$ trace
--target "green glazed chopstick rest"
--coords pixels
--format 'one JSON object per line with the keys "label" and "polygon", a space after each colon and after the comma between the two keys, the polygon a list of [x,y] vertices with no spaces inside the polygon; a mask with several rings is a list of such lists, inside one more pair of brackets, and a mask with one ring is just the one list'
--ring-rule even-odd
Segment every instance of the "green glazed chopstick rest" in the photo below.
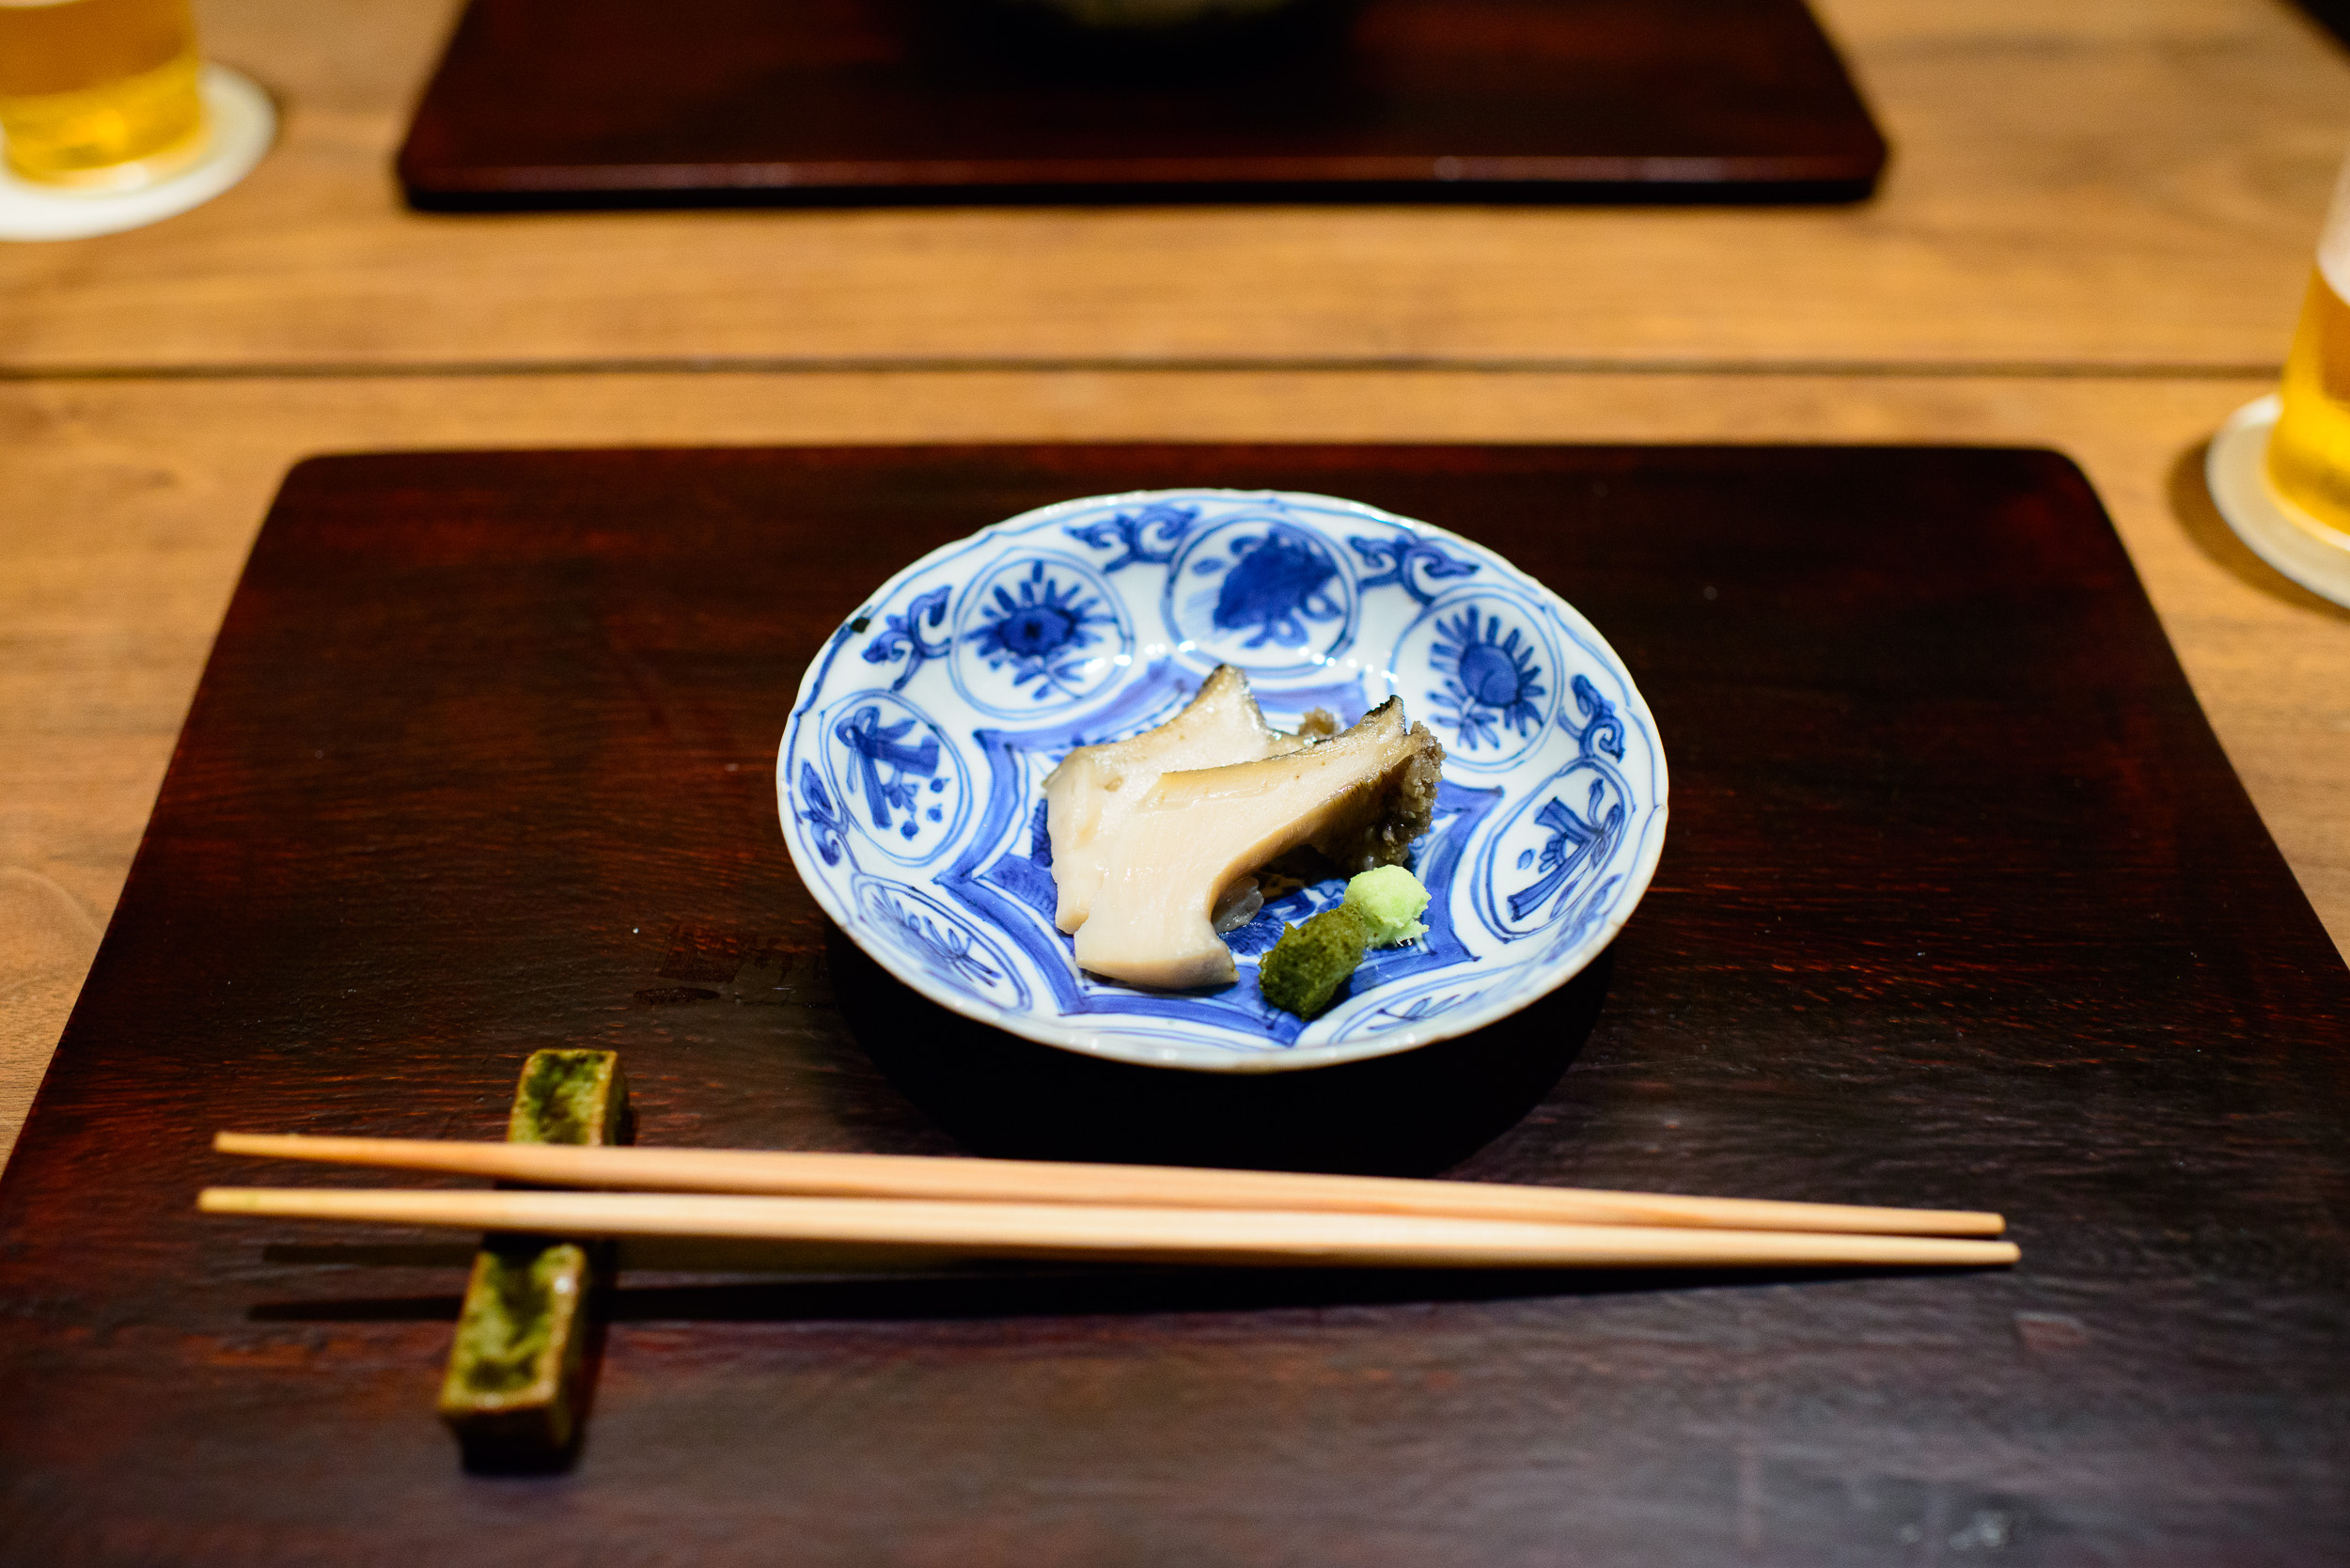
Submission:
{"label": "green glazed chopstick rest", "polygon": [[[559,1465],[576,1449],[583,1411],[590,1303],[608,1271],[610,1249],[530,1236],[486,1236],[471,1273],[438,1405],[440,1416],[457,1436],[470,1467],[511,1468]],[[603,1145],[630,1142],[631,1123],[626,1083],[617,1053],[575,1049],[536,1051],[525,1062],[515,1094],[507,1136],[509,1142]]]}

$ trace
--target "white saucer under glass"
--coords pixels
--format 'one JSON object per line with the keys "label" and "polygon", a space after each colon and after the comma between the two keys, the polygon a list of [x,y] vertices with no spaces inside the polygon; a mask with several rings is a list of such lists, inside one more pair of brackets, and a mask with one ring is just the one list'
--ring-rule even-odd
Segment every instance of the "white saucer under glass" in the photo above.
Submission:
{"label": "white saucer under glass", "polygon": [[2209,444],[2206,464],[2207,484],[2219,513],[2249,548],[2282,574],[2336,604],[2350,607],[2350,535],[2329,526],[2280,494],[2268,477],[2265,457],[2270,436],[2280,417],[2280,399],[2273,393],[2243,406],[2230,417]]}
{"label": "white saucer under glass", "polygon": [[153,182],[124,190],[63,188],[27,180],[0,164],[0,240],[48,241],[86,238],[140,227],[190,210],[235,186],[260,160],[274,140],[277,114],[267,93],[243,74],[218,64],[206,64],[198,83],[208,122],[208,141],[202,151],[185,167]]}

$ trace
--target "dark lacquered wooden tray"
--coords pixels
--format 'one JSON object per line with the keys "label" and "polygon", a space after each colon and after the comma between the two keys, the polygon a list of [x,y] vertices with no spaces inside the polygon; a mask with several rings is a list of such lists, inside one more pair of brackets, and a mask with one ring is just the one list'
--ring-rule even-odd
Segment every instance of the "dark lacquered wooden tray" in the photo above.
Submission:
{"label": "dark lacquered wooden tray", "polygon": [[[771,1562],[1494,1564],[2326,1561],[2350,1538],[2350,980],[2217,749],[2092,493],[2061,457],[2005,450],[1043,447],[366,456],[308,462],[289,476],[228,614],[117,914],[0,1191],[0,1561],[10,1564]],[[1089,493],[1196,482],[1336,492],[1457,528],[1554,585],[1606,633],[1650,697],[1673,769],[1672,830],[1653,889],[1603,965],[1509,1027],[1356,1069],[1236,1082],[1103,1064],[953,1026],[830,933],[782,853],[771,758],[805,662],[889,572],[932,546],[1041,502]],[[623,1273],[585,1453],[559,1477],[469,1477],[431,1411],[468,1249],[443,1237],[199,1218],[191,1198],[207,1182],[371,1179],[228,1162],[205,1147],[216,1127],[495,1137],[524,1053],[562,1042],[622,1051],[649,1143],[1242,1158],[1619,1187],[2003,1209],[2025,1253],[2013,1272],[1742,1278],[972,1270],[910,1276]]]}
{"label": "dark lacquered wooden tray", "polygon": [[1854,201],[1872,191],[1886,157],[1884,140],[1803,0],[1336,0],[1279,36],[1154,50],[1084,48],[1011,24],[973,0],[472,0],[419,107],[397,167],[411,202],[433,210],[758,203],[1093,200]]}

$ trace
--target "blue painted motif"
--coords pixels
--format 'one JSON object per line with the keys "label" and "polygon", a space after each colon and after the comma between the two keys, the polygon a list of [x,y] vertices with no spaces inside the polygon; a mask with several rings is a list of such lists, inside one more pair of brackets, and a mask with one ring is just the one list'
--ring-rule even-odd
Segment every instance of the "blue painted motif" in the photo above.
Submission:
{"label": "blue painted motif", "polygon": [[884,631],[866,646],[862,655],[867,663],[885,664],[911,654],[905,668],[893,682],[888,690],[901,692],[925,661],[945,657],[951,650],[951,636],[941,636],[933,642],[920,630],[925,620],[933,631],[943,627],[951,588],[942,587],[915,597],[902,614],[891,614],[885,617]]}
{"label": "blue painted motif", "polygon": [[1485,994],[1482,988],[1460,990],[1438,987],[1404,1000],[1386,1003],[1368,1011],[1352,1022],[1337,1038],[1352,1038],[1381,1035],[1431,1020],[1480,1001]]}
{"label": "blue painted motif", "polygon": [[849,787],[861,788],[873,827],[886,832],[893,824],[892,810],[904,814],[898,830],[904,839],[913,839],[920,829],[914,820],[920,805],[918,778],[943,788],[944,780],[936,778],[941,750],[936,736],[925,734],[918,745],[906,744],[905,737],[918,727],[910,716],[891,725],[884,722],[877,705],[865,705],[835,725],[835,736],[860,760]]}
{"label": "blue painted motif", "polygon": [[1540,852],[1526,849],[1517,858],[1518,870],[1538,870],[1540,880],[1510,896],[1508,902],[1512,919],[1522,921],[1550,900],[1586,862],[1603,862],[1621,835],[1625,812],[1621,798],[1610,802],[1606,783],[1596,779],[1590,782],[1584,814],[1579,814],[1560,796],[1553,795],[1537,810],[1534,820],[1550,833]]}
{"label": "blue painted motif", "polygon": [[1197,669],[1226,662],[1243,667],[1262,683],[1312,673],[1327,681],[1330,665],[1355,636],[1357,604],[1353,591],[1354,568],[1311,528],[1236,508],[1218,522],[1213,510],[1189,535],[1166,572],[1161,598],[1163,619],[1182,656]]}
{"label": "blue painted motif", "polygon": [[967,820],[971,797],[968,769],[952,739],[915,703],[875,685],[831,707],[812,729],[822,745],[822,756],[812,758],[845,825],[893,861],[909,866],[921,865],[943,854]]}
{"label": "blue painted motif", "polygon": [[915,889],[876,878],[857,878],[856,900],[860,910],[898,939],[898,945],[926,972],[960,991],[996,1006],[1026,1007],[1029,994],[1007,958],[985,937],[965,925],[961,918]]}
{"label": "blue painted motif", "polygon": [[[1559,723],[1576,741],[1577,758],[1543,790],[1537,792],[1531,823],[1544,834],[1540,843],[1522,848],[1513,859],[1516,871],[1533,873],[1533,880],[1506,895],[1507,927],[1520,930],[1564,918],[1572,933],[1589,925],[1584,915],[1596,918],[1617,879],[1610,877],[1594,887],[1579,884],[1577,878],[1608,866],[1623,838],[1630,820],[1630,791],[1609,760],[1622,758],[1624,736],[1622,717],[1589,679],[1578,674],[1570,684],[1582,723],[1562,713]],[[1514,823],[1502,837],[1515,837]],[[1515,822],[1525,821],[1523,807]]]}
{"label": "blue painted motif", "polygon": [[996,860],[983,874],[986,880],[1004,889],[1049,924],[1057,923],[1059,894],[1051,869],[1053,863],[1045,804],[1040,802],[1030,823],[1026,854],[1008,853]]}
{"label": "blue painted motif", "polygon": [[1135,512],[1120,512],[1103,522],[1064,529],[1069,537],[1098,548],[1120,548],[1120,553],[1099,568],[1107,575],[1136,564],[1165,565],[1171,561],[1176,549],[1200,514],[1199,507],[1152,503]]}
{"label": "blue painted motif", "polygon": [[1387,585],[1398,585],[1422,604],[1432,602],[1435,592],[1422,586],[1419,575],[1437,580],[1469,575],[1480,570],[1478,563],[1450,556],[1429,541],[1406,534],[1391,539],[1350,535],[1348,542],[1376,572],[1360,578],[1357,588],[1364,592]]}
{"label": "blue painted motif", "polygon": [[983,984],[1002,980],[1004,973],[987,964],[974,949],[970,934],[964,927],[935,923],[927,914],[904,905],[879,900],[884,914],[902,935],[930,959],[930,964],[960,979]]}
{"label": "blue painted motif", "polygon": [[965,635],[991,670],[1010,669],[1015,689],[1036,682],[1035,699],[1081,695],[1089,671],[1082,651],[1102,641],[1099,628],[1115,625],[1117,618],[1104,609],[1099,597],[1078,583],[1062,584],[1041,559],[1031,562],[1026,574],[1015,574],[1009,585],[999,578],[978,611],[979,626]]}
{"label": "blue painted motif", "polygon": [[[1328,621],[1344,616],[1344,599],[1328,590],[1340,569],[1327,551],[1310,538],[1277,527],[1256,539],[1235,538],[1230,545],[1233,557],[1224,574],[1215,603],[1212,622],[1218,632],[1249,634],[1242,647],[1252,650],[1272,642],[1293,646],[1308,640],[1307,621]],[[1193,564],[1192,572],[1204,576],[1225,567],[1223,562],[1211,559]]]}
{"label": "blue painted motif", "polygon": [[801,820],[807,824],[809,837],[827,866],[838,865],[845,850],[843,824],[829,793],[813,766],[803,760],[800,773]]}
{"label": "blue painted motif", "polygon": [[1456,619],[1438,618],[1437,635],[1431,651],[1431,665],[1445,681],[1434,702],[1439,718],[1455,731],[1455,745],[1465,754],[1484,745],[1500,746],[1503,728],[1523,738],[1543,724],[1542,700],[1547,694],[1532,638],[1513,625],[1503,637],[1498,616],[1480,617],[1473,604],[1463,608]]}
{"label": "blue painted motif", "polygon": [[1570,900],[1562,910],[1558,928],[1550,943],[1537,963],[1553,964],[1585,940],[1606,917],[1616,890],[1622,879],[1621,873],[1599,880],[1579,896]]}
{"label": "blue painted motif", "polygon": [[1619,762],[1624,758],[1625,726],[1614,704],[1606,699],[1588,677],[1577,674],[1570,684],[1577,710],[1585,716],[1585,723],[1578,727],[1567,713],[1560,713],[1560,725],[1577,739],[1580,755],[1590,757],[1602,753]]}
{"label": "blue painted motif", "polygon": [[1378,1032],[1402,1024],[1418,1022],[1452,1011],[1477,998],[1478,992],[1421,996],[1402,1006],[1380,1009],[1373,1016],[1380,1021],[1371,1027]]}

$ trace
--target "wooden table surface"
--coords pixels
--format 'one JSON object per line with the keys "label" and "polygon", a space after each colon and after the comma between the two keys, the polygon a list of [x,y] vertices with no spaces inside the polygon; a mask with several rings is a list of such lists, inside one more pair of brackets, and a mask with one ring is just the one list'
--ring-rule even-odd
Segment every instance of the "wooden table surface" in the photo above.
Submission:
{"label": "wooden table surface", "polygon": [[2278,0],[1818,0],[1895,149],[1880,199],[1861,207],[1772,211],[1324,208],[957,210],[424,217],[399,207],[389,160],[454,8],[448,0],[321,8],[294,0],[198,0],[211,52],[267,84],[285,111],[282,144],[245,185],[204,210],[130,236],[0,250],[0,1148],[11,1140],[114,903],[213,630],[278,476],[304,453],[396,447],[1076,439],[1956,441],[2050,445],[2078,459],[2101,492],[2232,759],[2331,933],[2350,947],[2350,615],[2284,583],[2227,534],[2201,488],[2201,443],[2231,408],[2268,388],[2291,332],[2326,195],[2350,133],[2350,55]]}

